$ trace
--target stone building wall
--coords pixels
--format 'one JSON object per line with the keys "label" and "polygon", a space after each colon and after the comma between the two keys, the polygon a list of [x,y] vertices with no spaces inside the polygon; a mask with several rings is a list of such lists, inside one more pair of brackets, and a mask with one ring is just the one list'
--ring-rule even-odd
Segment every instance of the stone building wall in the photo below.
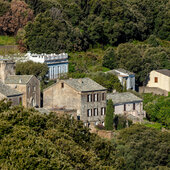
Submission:
{"label": "stone building wall", "polygon": [[4,95],[0,93],[0,100],[4,100],[3,99],[7,97],[5,96]]}
{"label": "stone building wall", "polygon": [[[105,112],[106,110],[106,95],[107,95],[106,91],[93,91],[95,92],[90,92],[82,93],[81,99],[81,103],[82,107],[81,112],[83,114],[79,115],[81,116],[81,120],[83,120],[85,122],[98,122],[102,123],[104,120],[104,115],[101,114],[101,109],[104,108],[105,108]],[[88,109],[91,109],[92,116],[89,116],[88,118],[87,113]],[[87,99],[88,95],[92,95],[92,101],[88,102]],[[98,95],[98,101],[94,101],[94,94]],[[94,109],[98,109],[98,115],[95,115],[94,117]],[[104,100],[102,100],[102,92],[104,95]]]}
{"label": "stone building wall", "polygon": [[[44,90],[43,95],[43,107],[46,108],[50,108],[48,109],[55,108],[72,109],[77,110],[77,113],[80,114],[81,109],[81,93],[78,92],[63,82],[61,81],[57,83]],[[62,86],[63,84],[63,88]]]}
{"label": "stone building wall", "polygon": [[[43,107],[48,109],[55,108],[62,109],[60,108],[66,109],[70,109],[77,110],[77,116],[84,122],[100,122],[104,121],[104,115],[101,115],[101,108],[104,108],[106,111],[106,91],[83,92],[79,92],[74,89],[63,82],[61,81],[57,83],[44,90],[43,95]],[[94,94],[98,94],[98,101],[93,101],[93,96]],[[92,101],[87,102],[87,97],[88,95],[92,95]],[[91,114],[88,118],[87,114],[87,110],[90,109],[91,109]],[[98,109],[98,116],[97,113],[94,117],[94,109]],[[101,100],[102,94],[103,92],[105,96],[105,100]],[[64,83],[64,87],[61,86],[63,86],[62,83]]]}
{"label": "stone building wall", "polygon": [[[155,87],[159,88],[163,90],[170,91],[170,77],[168,76],[153,70],[153,72],[152,70],[149,76],[149,79],[147,83],[147,87]],[[155,83],[155,78],[157,78],[157,80]]]}
{"label": "stone building wall", "polygon": [[7,97],[4,95],[0,93],[0,100],[2,100],[6,98],[12,102],[12,105],[17,105],[22,104],[22,95],[18,95],[9,97]]}
{"label": "stone building wall", "polygon": [[28,83],[27,83],[26,87],[27,105],[28,107],[32,107],[36,106],[40,107],[40,82],[34,75]]}
{"label": "stone building wall", "polygon": [[12,105],[18,105],[22,104],[20,105],[24,104],[22,102],[22,95],[18,96],[12,96],[7,98],[12,102]]}
{"label": "stone building wall", "polygon": [[25,107],[27,107],[27,102],[26,89],[26,85],[22,84],[7,84],[7,85],[16,90],[22,93],[23,93],[22,100],[22,105]]}
{"label": "stone building wall", "polygon": [[10,75],[14,75],[15,74],[15,70],[14,67],[15,63],[9,60],[0,60],[0,80],[4,83],[7,76]]}
{"label": "stone building wall", "polygon": [[[124,104],[120,104],[118,105],[119,104],[115,105],[115,114],[124,114]],[[143,102],[135,102],[135,110],[139,113],[141,113],[143,110]],[[128,112],[133,111],[133,103],[126,103],[126,111]]]}
{"label": "stone building wall", "polygon": [[[12,88],[13,88],[21,92],[22,94],[23,92],[23,106],[26,107],[31,107],[36,106],[36,105],[40,107],[40,83],[38,79],[34,76],[33,76],[30,81],[26,84],[6,84],[8,85]],[[33,104],[33,100],[35,101]]]}
{"label": "stone building wall", "polygon": [[155,87],[151,87],[141,86],[143,87],[139,87],[139,93],[152,93],[157,95],[161,95],[168,96],[168,91],[160,89],[160,88]]}

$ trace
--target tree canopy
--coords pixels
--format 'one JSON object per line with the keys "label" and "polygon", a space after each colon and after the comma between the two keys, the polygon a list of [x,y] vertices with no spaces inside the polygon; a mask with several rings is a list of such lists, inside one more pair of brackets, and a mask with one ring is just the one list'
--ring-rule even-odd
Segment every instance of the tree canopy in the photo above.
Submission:
{"label": "tree canopy", "polygon": [[[5,16],[12,17],[11,24],[4,25],[4,33],[9,34],[16,34],[18,28],[24,27],[27,23],[27,21],[32,21],[25,27],[26,33],[24,39],[28,50],[35,52],[46,52],[71,51],[79,51],[86,50],[90,47],[100,46],[102,47],[106,45],[116,46],[122,43],[128,42],[133,40],[137,40],[141,41],[146,40],[149,36],[153,34],[158,37],[165,40],[170,40],[169,33],[170,24],[169,13],[169,0],[133,0],[135,1],[127,0],[123,1],[115,0],[103,0],[105,1],[95,0],[80,1],[74,0],[70,1],[54,0],[31,0],[19,1],[13,0],[8,2],[6,1],[0,0],[1,5],[0,10],[0,14],[3,18],[2,22],[7,20]],[[15,5],[14,7],[16,10],[11,13],[10,5],[15,4],[15,3],[22,4],[22,9],[20,4],[17,10]],[[20,26],[11,32],[11,26],[15,26],[14,22],[18,23],[20,20]],[[35,18],[32,22],[33,14],[34,13]],[[25,16],[26,13],[30,15]],[[7,23],[6,21],[1,23]]]}
{"label": "tree canopy", "polygon": [[110,98],[107,102],[106,112],[105,119],[105,129],[108,130],[113,130],[113,125],[114,111],[114,107],[113,103],[111,99]]}
{"label": "tree canopy", "polygon": [[16,74],[19,75],[33,75],[42,80],[45,79],[46,76],[48,72],[48,66],[46,64],[36,63],[32,61],[29,61],[25,62],[18,62],[16,65]]}
{"label": "tree canopy", "polygon": [[84,127],[82,122],[75,120],[68,116],[59,116],[55,113],[45,114],[40,113],[32,108],[28,109],[18,106],[11,107],[10,103],[6,101],[0,101],[0,169],[123,169],[127,170],[132,169],[159,169],[159,167],[166,169],[170,168],[169,160],[168,156],[170,135],[168,132],[163,132],[140,125],[134,125],[121,131],[117,134],[117,138],[114,137],[111,141],[102,139],[95,134],[91,133],[87,127]]}

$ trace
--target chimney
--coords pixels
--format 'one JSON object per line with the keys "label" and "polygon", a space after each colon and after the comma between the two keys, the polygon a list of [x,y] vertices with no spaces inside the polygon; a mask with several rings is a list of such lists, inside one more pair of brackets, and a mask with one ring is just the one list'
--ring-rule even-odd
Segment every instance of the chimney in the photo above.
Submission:
{"label": "chimney", "polygon": [[15,71],[14,66],[15,66],[15,62],[8,60],[3,59],[1,60],[0,61],[0,79],[4,84],[6,79],[9,75],[15,75]]}
{"label": "chimney", "polygon": [[83,81],[82,79],[77,80],[80,82],[78,83],[81,83],[82,85]]}

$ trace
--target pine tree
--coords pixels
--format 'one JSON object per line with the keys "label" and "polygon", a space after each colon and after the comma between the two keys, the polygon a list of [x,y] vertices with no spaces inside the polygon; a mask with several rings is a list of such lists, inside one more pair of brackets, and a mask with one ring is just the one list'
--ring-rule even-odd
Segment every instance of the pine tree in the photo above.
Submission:
{"label": "pine tree", "polygon": [[109,101],[108,99],[106,111],[105,122],[105,129],[108,130],[113,130],[113,122],[114,112],[114,108],[112,100],[110,99]]}

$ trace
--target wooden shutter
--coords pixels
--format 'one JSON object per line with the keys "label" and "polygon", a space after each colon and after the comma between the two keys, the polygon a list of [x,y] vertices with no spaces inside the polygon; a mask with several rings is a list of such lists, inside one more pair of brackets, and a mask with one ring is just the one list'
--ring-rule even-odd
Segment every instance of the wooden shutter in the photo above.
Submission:
{"label": "wooden shutter", "polygon": [[93,94],[93,103],[95,100],[95,94]]}
{"label": "wooden shutter", "polygon": [[89,117],[89,108],[87,111],[87,117]]}

